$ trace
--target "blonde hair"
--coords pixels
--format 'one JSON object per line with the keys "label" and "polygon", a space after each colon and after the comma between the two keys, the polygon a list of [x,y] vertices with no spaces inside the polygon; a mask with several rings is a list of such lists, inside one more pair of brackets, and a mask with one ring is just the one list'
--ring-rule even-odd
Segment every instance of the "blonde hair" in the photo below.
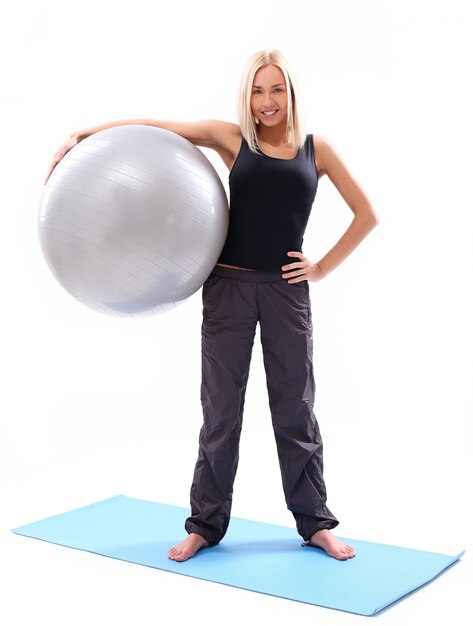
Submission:
{"label": "blonde hair", "polygon": [[262,67],[273,65],[280,68],[284,76],[288,95],[287,110],[286,138],[291,144],[293,149],[299,149],[303,147],[306,136],[301,113],[299,90],[293,74],[289,69],[287,61],[279,50],[260,50],[251,56],[244,67],[241,78],[237,101],[238,118],[242,135],[246,140],[251,150],[256,153],[260,150],[258,139],[256,122],[251,110],[251,99],[253,82],[256,72]]}

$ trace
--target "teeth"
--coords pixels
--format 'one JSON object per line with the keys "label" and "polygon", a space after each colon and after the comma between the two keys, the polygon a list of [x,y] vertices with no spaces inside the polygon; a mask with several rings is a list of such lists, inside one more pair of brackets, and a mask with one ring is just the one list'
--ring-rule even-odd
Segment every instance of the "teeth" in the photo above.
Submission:
{"label": "teeth", "polygon": [[272,115],[277,111],[275,110],[274,110],[270,112],[263,112],[264,115],[268,116]]}

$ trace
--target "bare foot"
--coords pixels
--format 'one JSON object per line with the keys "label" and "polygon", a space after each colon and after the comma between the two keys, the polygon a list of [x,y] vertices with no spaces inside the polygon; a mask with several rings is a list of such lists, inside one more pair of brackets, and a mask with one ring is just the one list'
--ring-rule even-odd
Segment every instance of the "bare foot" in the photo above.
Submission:
{"label": "bare foot", "polygon": [[330,556],[338,560],[346,560],[355,557],[355,551],[352,547],[336,538],[328,529],[322,529],[313,534],[310,539],[310,544],[321,548]]}
{"label": "bare foot", "polygon": [[190,533],[187,538],[176,546],[169,550],[168,555],[169,559],[176,561],[185,561],[194,556],[200,548],[209,546],[209,543],[200,535],[196,533]]}

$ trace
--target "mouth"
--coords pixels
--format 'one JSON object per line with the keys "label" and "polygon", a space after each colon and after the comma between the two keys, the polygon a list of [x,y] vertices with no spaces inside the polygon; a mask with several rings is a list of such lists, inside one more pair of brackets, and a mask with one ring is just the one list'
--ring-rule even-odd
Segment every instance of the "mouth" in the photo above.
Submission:
{"label": "mouth", "polygon": [[275,110],[267,111],[262,111],[262,114],[266,117],[272,117],[280,110],[278,109],[273,109]]}

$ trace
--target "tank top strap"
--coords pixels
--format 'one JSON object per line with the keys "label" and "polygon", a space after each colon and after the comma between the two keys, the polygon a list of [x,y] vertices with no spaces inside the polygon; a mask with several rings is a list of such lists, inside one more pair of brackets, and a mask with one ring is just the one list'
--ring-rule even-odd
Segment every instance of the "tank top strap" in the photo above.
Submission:
{"label": "tank top strap", "polygon": [[306,134],[305,151],[306,153],[311,159],[314,154],[313,140],[313,136],[312,133]]}

